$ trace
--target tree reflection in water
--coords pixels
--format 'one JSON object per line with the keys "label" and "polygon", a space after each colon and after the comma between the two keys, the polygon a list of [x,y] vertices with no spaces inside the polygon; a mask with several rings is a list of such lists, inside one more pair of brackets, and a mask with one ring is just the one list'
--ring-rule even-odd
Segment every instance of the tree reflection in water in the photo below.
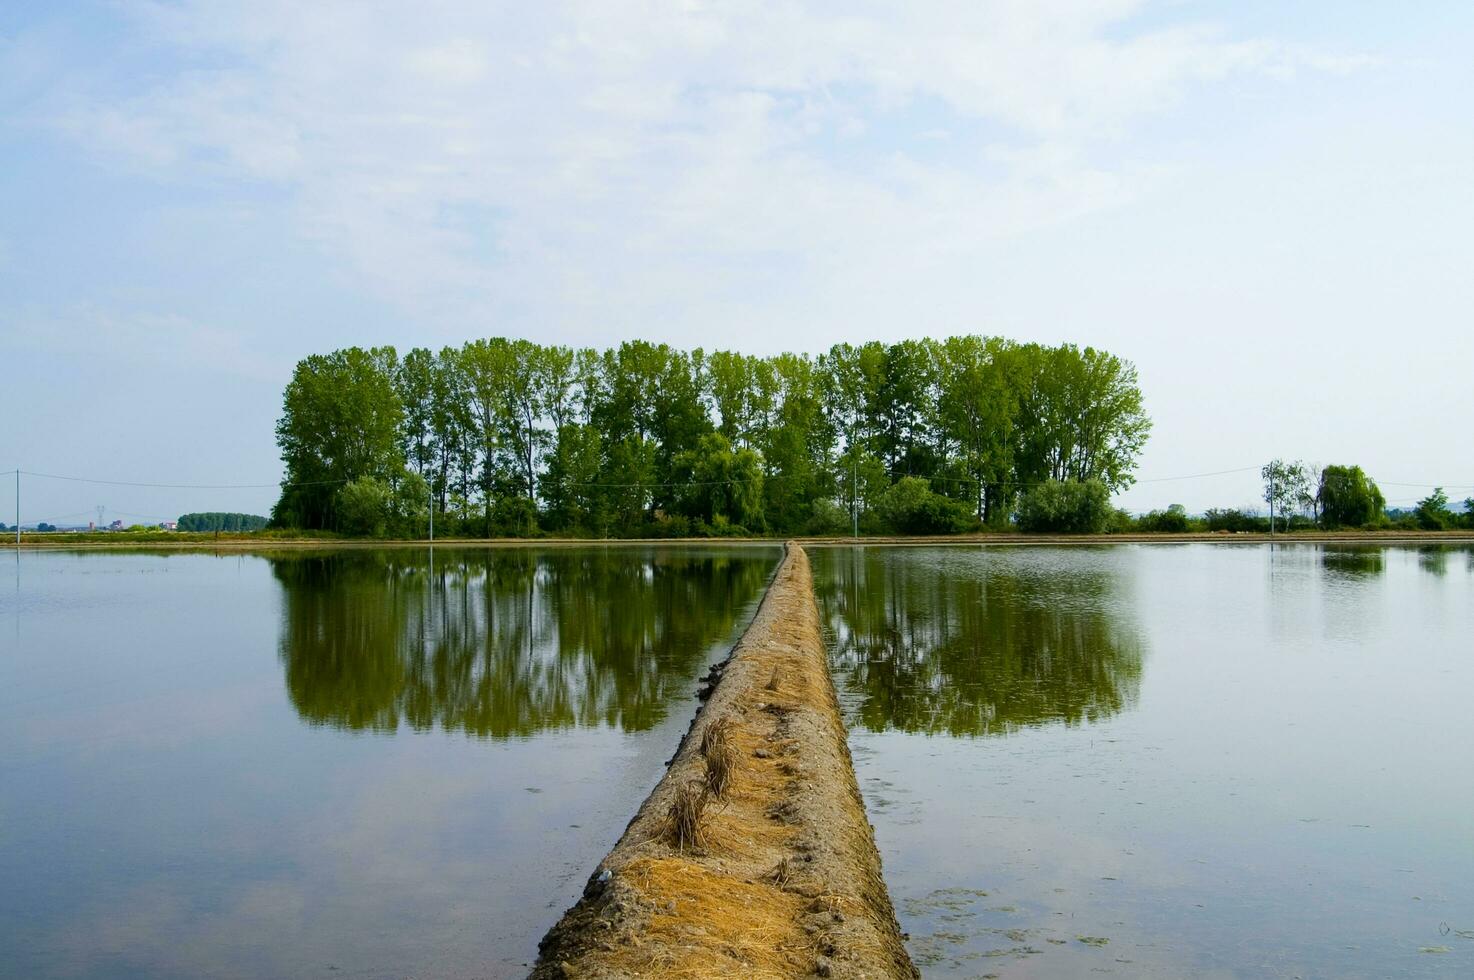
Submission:
{"label": "tree reflection in water", "polygon": [[636,732],[661,721],[672,702],[691,696],[694,677],[709,648],[732,633],[739,616],[757,599],[778,554],[769,549],[600,548],[435,551],[433,569],[426,551],[359,551],[272,558],[273,571],[283,590],[281,654],[290,699],[305,721],[347,729],[392,732],[402,723],[416,729],[440,728],[498,738],[526,736],[549,729],[605,725]]}
{"label": "tree reflection in water", "polygon": [[1328,546],[1321,551],[1321,561],[1328,580],[1346,579],[1350,580],[1372,578],[1383,575],[1385,571],[1385,557],[1383,548],[1349,547]]}
{"label": "tree reflection in water", "polygon": [[1120,613],[1124,574],[1115,556],[1079,551],[834,548],[815,550],[816,580],[829,634],[831,656],[843,698],[851,707],[851,722],[869,729],[969,735],[997,734],[1053,722],[1072,724],[1109,717],[1130,706],[1138,695],[1144,647],[1135,626]]}

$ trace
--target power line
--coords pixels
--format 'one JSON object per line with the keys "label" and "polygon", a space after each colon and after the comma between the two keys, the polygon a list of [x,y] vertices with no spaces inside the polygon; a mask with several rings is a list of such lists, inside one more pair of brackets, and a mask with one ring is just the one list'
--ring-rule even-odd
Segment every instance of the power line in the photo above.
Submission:
{"label": "power line", "polygon": [[1168,482],[1233,474],[1261,470],[1256,466],[1252,466],[1233,469],[1179,476],[1151,478],[1139,479],[1136,483],[1145,483]]}
{"label": "power line", "polygon": [[338,484],[352,481],[346,479],[341,479],[287,483],[241,484],[181,484],[122,481],[50,474],[24,470],[20,470],[21,475],[57,480],[102,485],[122,486],[139,488],[213,490],[222,489],[263,489]]}

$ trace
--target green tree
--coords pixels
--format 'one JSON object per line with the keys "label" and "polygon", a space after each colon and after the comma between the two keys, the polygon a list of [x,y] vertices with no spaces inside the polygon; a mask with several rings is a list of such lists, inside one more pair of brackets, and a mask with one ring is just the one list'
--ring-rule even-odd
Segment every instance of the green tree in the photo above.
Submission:
{"label": "green tree", "polygon": [[553,529],[565,531],[603,531],[607,522],[604,488],[597,485],[600,478],[602,442],[598,432],[592,426],[570,423],[559,428],[553,451],[549,456],[547,470],[542,481],[543,495],[548,507],[549,524]]}
{"label": "green tree", "polygon": [[430,421],[434,454],[434,469],[432,485],[438,511],[443,514],[447,512],[451,494],[463,499],[469,498],[476,463],[477,431],[460,351],[451,347],[444,347],[436,357],[432,369],[430,400]]}
{"label": "green tree", "polygon": [[832,497],[836,490],[831,463],[835,433],[824,411],[821,382],[813,360],[800,355],[782,354],[768,360],[776,387],[771,423],[764,428],[758,448],[764,464],[764,512],[769,528],[786,533],[799,531],[810,524],[816,502]]}
{"label": "green tree", "polygon": [[397,477],[404,469],[401,448],[402,405],[393,383],[397,360],[393,347],[363,349],[354,347],[324,355],[314,355],[299,362],[283,397],[283,414],[275,429],[286,471],[282,495],[273,511],[272,520],[275,525],[313,529],[335,529],[337,522],[337,488],[363,476],[386,482]]}
{"label": "green tree", "polygon": [[1448,498],[1442,487],[1438,487],[1428,496],[1419,501],[1414,512],[1418,526],[1425,530],[1444,530],[1453,526],[1455,519],[1448,507]]}
{"label": "green tree", "polygon": [[1103,351],[1066,344],[1052,349],[1029,344],[1018,349],[1016,383],[1020,384],[1020,422],[1018,428],[1017,461],[1019,482],[1100,480],[1112,493],[1130,486],[1137,457],[1152,426],[1144,411],[1135,366]]}
{"label": "green tree", "polygon": [[257,531],[262,529],[268,524],[268,519],[261,516],[238,513],[209,512],[181,514],[177,522],[177,529],[181,531],[201,532],[227,531],[225,532]]}
{"label": "green tree", "polygon": [[894,479],[910,474],[933,472],[936,461],[929,451],[935,412],[935,374],[931,348],[927,342],[907,340],[885,348],[880,382],[875,397],[877,450]]}
{"label": "green tree", "polygon": [[728,351],[714,351],[708,359],[707,365],[712,403],[718,418],[718,431],[730,442],[749,446],[752,429],[751,408],[753,384],[752,365],[755,359],[742,354]]}
{"label": "green tree", "polygon": [[435,356],[427,349],[415,348],[407,352],[399,364],[393,381],[403,409],[401,452],[409,466],[417,473],[423,475],[432,471],[435,457],[434,392]]}
{"label": "green tree", "polygon": [[1385,509],[1385,499],[1376,484],[1368,478],[1359,466],[1328,465],[1322,469],[1319,486],[1316,495],[1319,503],[1321,524],[1327,528],[1367,526],[1381,520]]}
{"label": "green tree", "polygon": [[966,336],[948,338],[937,347],[940,382],[937,403],[937,430],[948,452],[958,463],[959,485],[965,485],[974,500],[976,516],[992,523],[1005,514],[1009,480],[1013,473],[1014,431],[1019,408],[1017,388],[1011,383],[1010,360],[1014,354],[1006,340]]}
{"label": "green tree", "polygon": [[[566,530],[634,534],[650,531],[659,514],[695,509],[712,519],[745,520],[782,533],[835,524],[836,513],[879,530],[876,504],[891,486],[908,476],[926,480],[928,494],[961,502],[973,516],[1000,525],[1014,509],[1018,488],[1046,481],[1100,481],[1110,490],[1128,486],[1148,427],[1132,365],[1091,347],[1020,345],[998,338],[958,338],[835,346],[817,358],[788,354],[759,358],[728,351],[710,355],[634,340],[602,353],[493,337],[433,353],[415,348],[400,361],[391,348],[345,350],[303,360],[288,387],[278,434],[289,476],[272,517],[282,525],[336,528],[340,487],[365,476],[381,482],[391,493],[384,533],[420,533],[404,527],[415,486],[404,487],[405,468],[424,478],[447,533],[532,533],[540,523]],[[754,464],[762,476],[756,507],[691,499],[689,475],[697,469]],[[663,520],[659,533],[681,533],[686,524]],[[920,497],[910,484],[889,499]],[[726,440],[726,450],[704,437],[715,432]]]}
{"label": "green tree", "polygon": [[712,524],[720,519],[750,530],[762,526],[763,477],[760,459],[752,449],[733,448],[725,436],[717,431],[701,436],[695,449],[685,451],[676,457],[672,475],[681,484],[675,497],[675,508],[679,513]]}
{"label": "green tree", "polygon": [[1304,463],[1300,461],[1288,462],[1281,459],[1275,459],[1261,467],[1261,476],[1264,482],[1263,498],[1270,508],[1270,523],[1272,532],[1282,521],[1287,527],[1290,514],[1303,508],[1308,500],[1312,499],[1309,487],[1309,477]]}

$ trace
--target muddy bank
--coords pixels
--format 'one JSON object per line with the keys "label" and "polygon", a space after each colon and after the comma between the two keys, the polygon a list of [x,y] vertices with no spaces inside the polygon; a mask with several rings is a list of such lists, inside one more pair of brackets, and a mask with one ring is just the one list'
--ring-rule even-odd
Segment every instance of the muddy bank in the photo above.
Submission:
{"label": "muddy bank", "polygon": [[544,938],[533,975],[536,979],[573,977],[918,977],[901,940],[855,777],[825,656],[807,555],[791,543],[758,613],[730,657],[665,775],[637,813],[619,842],[593,873],[582,898]]}

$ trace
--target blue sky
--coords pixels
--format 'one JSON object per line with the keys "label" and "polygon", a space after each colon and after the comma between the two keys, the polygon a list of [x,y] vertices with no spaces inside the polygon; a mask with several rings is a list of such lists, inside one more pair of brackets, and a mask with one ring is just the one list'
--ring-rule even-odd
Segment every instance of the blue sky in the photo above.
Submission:
{"label": "blue sky", "polygon": [[[1473,484],[1470,310],[1474,310],[1474,139],[1466,94],[1474,88],[1474,7],[1464,4],[1138,2],[1126,0],[944,4],[305,4],[260,2],[9,4],[0,9],[0,339],[9,369],[0,388],[0,466],[145,483],[271,484],[281,473],[271,431],[292,365],[304,355],[348,344],[441,345],[496,333],[600,347],[633,337],[762,352],[967,331],[1103,346],[1136,362],[1156,429],[1126,507],[1246,505],[1258,492],[1253,473],[1162,483],[1161,478],[1257,465],[1273,455],[1362,464],[1384,483]],[[107,487],[32,479],[24,486],[23,521],[65,518],[103,504],[116,514],[172,517],[187,509],[268,510],[274,492]],[[14,491],[0,479],[0,519],[11,520]],[[1421,497],[1422,487],[1385,487],[1392,501]]]}

